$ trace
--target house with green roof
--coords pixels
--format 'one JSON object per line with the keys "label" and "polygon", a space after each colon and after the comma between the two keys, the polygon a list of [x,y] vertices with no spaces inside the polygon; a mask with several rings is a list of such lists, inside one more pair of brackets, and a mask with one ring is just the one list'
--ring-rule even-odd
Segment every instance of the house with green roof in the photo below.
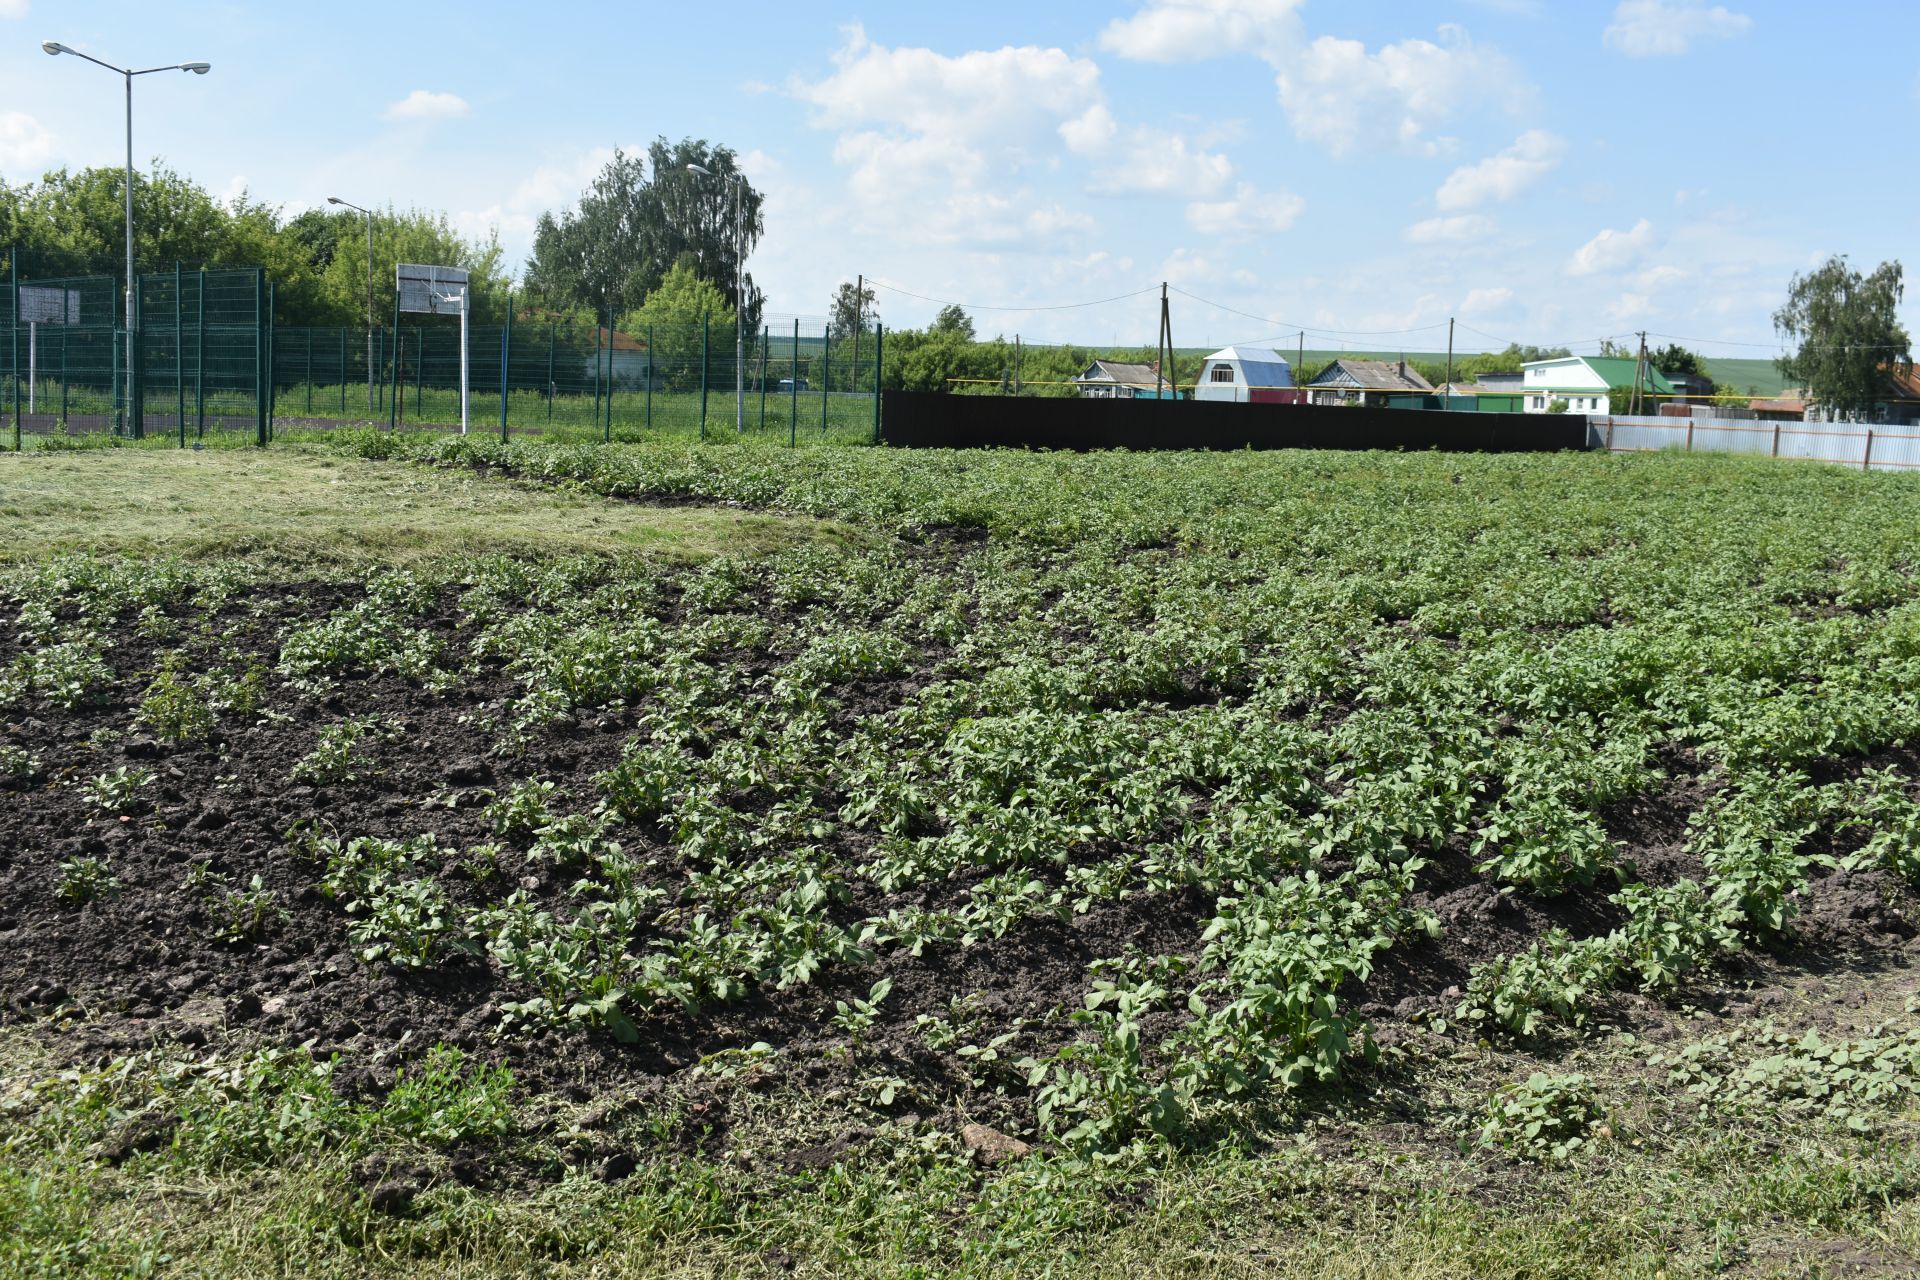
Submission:
{"label": "house with green roof", "polygon": [[[1610,388],[1633,386],[1638,369],[1643,393],[1655,397],[1670,397],[1676,393],[1672,384],[1649,364],[1643,368],[1636,359],[1594,356],[1572,356],[1523,364],[1522,386],[1524,412],[1545,414],[1556,401],[1565,401],[1567,413],[1608,413]],[[1650,403],[1646,411],[1653,414],[1659,398]]]}

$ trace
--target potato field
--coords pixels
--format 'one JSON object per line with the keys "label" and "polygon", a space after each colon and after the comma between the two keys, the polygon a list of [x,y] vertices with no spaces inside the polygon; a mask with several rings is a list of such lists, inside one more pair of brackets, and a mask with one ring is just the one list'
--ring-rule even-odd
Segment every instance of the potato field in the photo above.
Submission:
{"label": "potato field", "polygon": [[[781,535],[623,546],[413,547],[403,529],[343,544],[286,529],[172,550],[205,522],[116,543],[108,503],[73,505],[74,542],[0,544],[0,1265],[5,1274],[1896,1275],[1920,1265],[1920,787],[1920,481],[1784,463],[1670,456],[1366,454],[1088,455],[527,443],[350,433],[284,451],[341,494],[362,476],[428,486],[409,528],[432,529],[439,502],[565,500],[544,519],[578,528],[639,510],[763,519]],[[85,483],[142,463],[139,450],[62,458]],[[0,457],[1,513],[51,460]],[[170,462],[214,483],[229,454]]]}

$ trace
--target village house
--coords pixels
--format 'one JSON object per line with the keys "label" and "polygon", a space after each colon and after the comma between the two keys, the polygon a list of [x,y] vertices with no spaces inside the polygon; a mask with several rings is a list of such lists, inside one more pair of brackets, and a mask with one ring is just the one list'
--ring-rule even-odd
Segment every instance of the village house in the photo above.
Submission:
{"label": "village house", "polygon": [[1404,360],[1394,361],[1339,358],[1329,364],[1307,384],[1311,403],[1318,405],[1346,404],[1367,407],[1389,407],[1391,397],[1433,391],[1433,386]]}
{"label": "village house", "polygon": [[1297,402],[1300,396],[1295,390],[1290,363],[1270,349],[1228,346],[1206,357],[1197,376],[1193,394],[1194,400],[1242,403],[1270,403]]}

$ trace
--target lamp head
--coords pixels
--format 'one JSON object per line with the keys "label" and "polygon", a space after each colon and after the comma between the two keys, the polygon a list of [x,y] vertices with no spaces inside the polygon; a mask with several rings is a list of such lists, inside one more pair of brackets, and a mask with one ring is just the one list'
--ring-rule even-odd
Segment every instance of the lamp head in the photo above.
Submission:
{"label": "lamp head", "polygon": [[42,42],[41,46],[44,52],[51,56],[55,56],[69,51],[67,47],[56,41],[49,40]]}
{"label": "lamp head", "polygon": [[341,199],[330,195],[327,199],[328,204],[339,205],[343,203]]}
{"label": "lamp head", "polygon": [[690,163],[686,166],[689,171],[706,176],[713,176],[711,170],[699,164]]}
{"label": "lamp head", "polygon": [[182,65],[179,69],[199,75],[207,74],[210,70],[210,64],[206,62],[190,62]]}

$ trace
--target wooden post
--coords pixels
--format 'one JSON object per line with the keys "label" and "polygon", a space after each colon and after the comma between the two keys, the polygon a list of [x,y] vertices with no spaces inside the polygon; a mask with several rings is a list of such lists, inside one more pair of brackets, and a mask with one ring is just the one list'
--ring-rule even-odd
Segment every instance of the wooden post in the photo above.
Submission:
{"label": "wooden post", "polygon": [[1769,456],[1777,459],[1781,432],[1781,426],[1780,422],[1776,420],[1773,427],[1771,451]]}
{"label": "wooden post", "polygon": [[1870,427],[1866,434],[1866,440],[1863,455],[1863,471],[1870,470],[1874,436],[1874,431]]}
{"label": "wooden post", "polygon": [[1613,451],[1614,428],[1615,424],[1614,419],[1610,416],[1607,420],[1605,438],[1606,450],[1610,455]]}
{"label": "wooden post", "polygon": [[1690,415],[1688,419],[1685,450],[1690,453],[1691,452],[1694,435],[1694,422]]}

